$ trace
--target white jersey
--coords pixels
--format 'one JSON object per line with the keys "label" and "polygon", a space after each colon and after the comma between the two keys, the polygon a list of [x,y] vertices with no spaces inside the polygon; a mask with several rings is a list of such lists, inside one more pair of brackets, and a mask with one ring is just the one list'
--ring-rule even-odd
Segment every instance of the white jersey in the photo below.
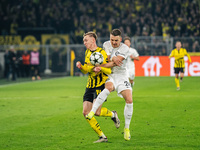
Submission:
{"label": "white jersey", "polygon": [[120,43],[120,46],[116,48],[113,48],[110,41],[106,41],[105,43],[104,41],[103,48],[107,53],[107,55],[110,55],[110,59],[112,59],[112,57],[116,56],[120,56],[124,57],[123,64],[120,66],[114,66],[112,69],[112,73],[117,74],[127,74],[126,64],[129,50],[129,47],[126,45],[122,43]]}
{"label": "white jersey", "polygon": [[134,69],[135,67],[134,61],[130,58],[131,55],[135,57],[138,57],[139,55],[137,51],[135,51],[137,50],[133,48],[129,48],[129,51],[127,61],[127,68],[130,69]]}

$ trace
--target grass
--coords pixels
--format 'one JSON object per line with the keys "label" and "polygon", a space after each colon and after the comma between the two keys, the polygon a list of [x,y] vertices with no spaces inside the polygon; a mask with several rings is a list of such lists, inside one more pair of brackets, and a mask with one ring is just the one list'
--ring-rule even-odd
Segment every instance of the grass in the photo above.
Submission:
{"label": "grass", "polygon": [[131,129],[131,141],[125,141],[123,138],[123,131],[124,121],[123,112],[125,103],[123,99],[119,98],[115,91],[108,96],[108,101],[103,105],[111,110],[117,110],[121,123],[121,127],[117,130],[112,121],[108,118],[96,117],[103,131],[108,138],[109,143],[104,143],[92,144],[98,138],[96,134],[91,128],[82,115],[82,97],[84,93],[87,77],[68,77],[64,78],[59,78],[44,80],[33,82],[27,82],[0,85],[0,150],[45,150],[88,149],[127,149],[142,150],[146,149],[151,150],[155,149],[162,150],[168,149],[179,150],[189,150],[200,149],[200,108],[200,97],[199,93],[200,89],[200,77],[185,77],[183,82],[181,82],[181,90],[177,92],[174,81],[174,77],[136,77],[135,81],[136,83],[133,89],[134,111],[130,129]]}

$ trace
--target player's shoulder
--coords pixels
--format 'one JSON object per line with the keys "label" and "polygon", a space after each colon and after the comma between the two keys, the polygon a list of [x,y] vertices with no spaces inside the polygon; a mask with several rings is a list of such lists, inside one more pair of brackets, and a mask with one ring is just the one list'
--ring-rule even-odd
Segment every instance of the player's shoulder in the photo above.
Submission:
{"label": "player's shoulder", "polygon": [[85,54],[86,55],[91,51],[88,49],[86,49]]}
{"label": "player's shoulder", "polygon": [[120,45],[120,49],[122,49],[128,51],[129,51],[129,48],[126,44],[122,43]]}
{"label": "player's shoulder", "polygon": [[101,52],[99,51],[103,51],[105,50],[101,47],[97,47],[96,51]]}
{"label": "player's shoulder", "polygon": [[107,47],[111,46],[111,42],[110,41],[106,41],[103,43],[103,47]]}
{"label": "player's shoulder", "polygon": [[180,48],[184,51],[188,51],[184,48]]}
{"label": "player's shoulder", "polygon": [[96,52],[105,53],[106,53],[104,49],[100,47],[97,47]]}
{"label": "player's shoulder", "polygon": [[135,55],[135,57],[139,56],[139,55],[138,51],[134,48],[130,47],[129,51]]}
{"label": "player's shoulder", "polygon": [[131,51],[135,51],[133,52],[137,51],[135,48],[130,47],[129,50]]}
{"label": "player's shoulder", "polygon": [[175,47],[172,51],[173,52],[177,50]]}

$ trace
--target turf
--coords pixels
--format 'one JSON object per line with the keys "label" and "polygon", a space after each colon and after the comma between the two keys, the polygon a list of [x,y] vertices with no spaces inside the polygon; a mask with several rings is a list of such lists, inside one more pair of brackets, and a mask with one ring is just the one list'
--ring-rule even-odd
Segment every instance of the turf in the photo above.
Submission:
{"label": "turf", "polygon": [[117,130],[112,121],[108,118],[96,117],[103,131],[108,138],[109,143],[104,143],[92,144],[98,138],[96,134],[91,128],[82,115],[82,97],[84,93],[87,77],[67,77],[44,80],[33,82],[29,82],[1,85],[0,88],[0,149],[5,150],[45,150],[88,149],[113,149],[142,150],[146,149],[151,150],[155,149],[162,150],[169,149],[177,150],[182,149],[189,150],[200,149],[200,94],[200,77],[185,77],[183,82],[181,82],[181,90],[177,92],[174,81],[174,77],[136,77],[135,82],[136,83],[133,89],[134,112],[131,124],[131,141],[125,141],[123,138],[123,131],[124,121],[123,112],[125,103],[123,99],[119,98],[115,92],[110,94],[107,102],[103,105],[111,110],[117,110],[121,123],[121,127]]}

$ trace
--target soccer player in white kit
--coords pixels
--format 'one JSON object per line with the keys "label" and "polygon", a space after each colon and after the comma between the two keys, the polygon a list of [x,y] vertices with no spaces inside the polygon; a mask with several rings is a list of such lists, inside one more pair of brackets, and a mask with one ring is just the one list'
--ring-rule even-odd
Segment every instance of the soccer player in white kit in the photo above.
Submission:
{"label": "soccer player in white kit", "polygon": [[[108,57],[112,61],[102,66],[105,67],[112,67],[112,72],[107,80],[105,84],[105,88],[98,96],[96,100],[93,105],[92,109],[88,115],[85,117],[92,118],[99,106],[105,101],[108,96],[112,91],[116,90],[119,96],[124,98],[126,103],[125,102],[124,114],[125,120],[124,135],[124,139],[126,140],[130,140],[130,130],[129,128],[133,112],[132,87],[131,89],[131,86],[128,77],[126,66],[126,60],[128,56],[129,48],[128,46],[120,42],[122,41],[121,32],[119,29],[113,29],[110,35],[110,41],[106,41],[103,45],[104,49],[107,53]],[[100,67],[95,67],[94,71],[95,70],[98,72],[100,69]]]}
{"label": "soccer player in white kit", "polygon": [[132,88],[134,84],[135,72],[135,65],[134,60],[140,61],[139,60],[139,55],[136,49],[130,47],[131,45],[131,41],[130,37],[125,37],[124,40],[124,44],[126,44],[129,48],[129,52],[127,60],[127,67],[129,80],[131,84]]}

